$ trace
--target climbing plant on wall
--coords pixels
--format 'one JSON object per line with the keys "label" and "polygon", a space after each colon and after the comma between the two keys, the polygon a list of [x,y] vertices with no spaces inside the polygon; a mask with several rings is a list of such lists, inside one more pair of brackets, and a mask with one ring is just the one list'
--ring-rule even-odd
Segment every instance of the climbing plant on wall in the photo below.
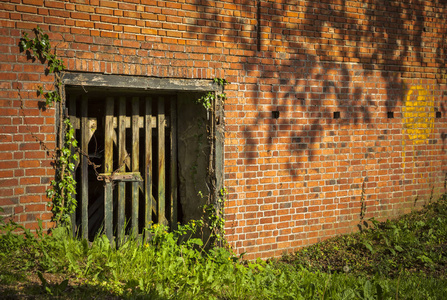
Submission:
{"label": "climbing plant on wall", "polygon": [[[41,28],[38,27],[33,30],[35,37],[31,39],[26,32],[23,36],[20,41],[21,52],[25,51],[35,62],[37,60],[42,63],[47,65],[45,72],[47,74],[53,74],[55,78],[53,89],[47,90],[40,86],[38,88],[38,94],[43,96],[46,101],[46,107],[52,107],[58,104],[59,118],[59,128],[60,132],[59,139],[59,146],[55,149],[56,173],[55,179],[51,181],[51,186],[47,191],[47,195],[52,201],[53,219],[57,222],[68,223],[70,214],[76,209],[76,200],[74,196],[76,192],[76,183],[74,179],[74,174],[75,164],[78,159],[78,154],[71,149],[78,147],[75,138],[75,131],[68,118],[62,117],[62,110],[64,97],[61,80],[61,73],[65,68],[63,61],[57,57],[56,52],[52,49],[48,35],[44,33]],[[44,144],[40,139],[38,142]]]}
{"label": "climbing plant on wall", "polygon": [[[211,108],[212,104],[216,99],[216,93],[212,91],[210,91],[198,99],[197,98],[197,103],[201,104],[208,112]],[[218,99],[222,99],[222,100],[226,99],[226,95],[223,89],[227,83],[228,83],[226,79],[218,78],[214,78],[213,81],[217,85],[222,88],[222,93],[218,93],[217,96]]]}
{"label": "climbing plant on wall", "polygon": [[[207,130],[210,147],[210,152],[206,183],[210,192],[207,196],[207,204],[203,206],[203,211],[206,218],[205,222],[209,228],[214,245],[222,246],[226,246],[225,233],[224,207],[227,194],[226,189],[220,186],[220,183],[216,182],[216,171],[214,167],[216,164],[216,143],[217,127],[216,129],[217,120],[222,116],[218,116],[218,106],[222,106],[223,102],[226,98],[226,94],[224,90],[226,84],[228,84],[227,80],[222,78],[216,78],[212,81],[218,86],[219,92],[211,91],[198,99],[197,103],[201,104],[207,111],[208,117],[211,112],[211,117],[207,126]],[[206,196],[199,192],[202,197]]]}

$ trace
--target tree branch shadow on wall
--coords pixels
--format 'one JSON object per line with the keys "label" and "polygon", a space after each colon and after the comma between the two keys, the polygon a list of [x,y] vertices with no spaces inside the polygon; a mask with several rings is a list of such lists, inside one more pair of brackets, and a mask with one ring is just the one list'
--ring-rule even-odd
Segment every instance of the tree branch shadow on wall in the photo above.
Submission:
{"label": "tree branch shadow on wall", "polygon": [[[192,30],[206,34],[210,46],[220,43],[236,46],[228,50],[231,55],[239,57],[242,67],[237,76],[246,79],[238,83],[251,95],[240,100],[244,113],[251,115],[241,120],[240,126],[247,144],[238,146],[245,165],[258,164],[259,150],[256,146],[261,138],[273,152],[279,150],[293,153],[292,158],[306,156],[308,160],[292,159],[281,163],[292,177],[307,172],[308,162],[317,160],[322,148],[335,143],[323,143],[325,138],[343,130],[351,134],[347,127],[358,128],[365,123],[366,129],[373,126],[377,118],[386,118],[380,108],[385,107],[387,111],[394,111],[402,102],[405,85],[400,78],[400,73],[418,71],[432,58],[424,52],[426,42],[434,42],[424,22],[430,18],[423,14],[425,3],[418,0],[410,2],[377,0],[367,3],[352,3],[348,6],[346,1],[333,5],[318,1],[309,1],[297,9],[295,1],[288,0],[276,1],[241,1],[230,8],[208,0],[197,0],[195,4],[203,10],[197,21],[205,19],[205,27],[193,26]],[[436,51],[436,66],[445,66],[444,50],[445,45]],[[282,116],[277,120],[271,120],[271,110],[279,110]],[[368,17],[355,19],[352,15],[353,9]],[[332,119],[333,111],[341,112],[341,120]],[[381,98],[375,96],[382,91],[386,91]],[[299,119],[306,119],[310,122],[304,125]],[[333,149],[335,155],[344,149]],[[369,155],[373,157],[377,149],[372,150]],[[295,134],[287,135],[291,128]]]}

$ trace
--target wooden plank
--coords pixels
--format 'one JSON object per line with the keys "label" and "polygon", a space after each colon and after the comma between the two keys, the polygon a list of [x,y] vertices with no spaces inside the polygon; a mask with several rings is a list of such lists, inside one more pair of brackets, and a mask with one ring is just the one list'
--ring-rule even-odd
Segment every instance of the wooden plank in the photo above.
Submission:
{"label": "wooden plank", "polygon": [[147,228],[151,225],[152,219],[152,210],[156,207],[152,205],[153,194],[152,196],[152,102],[150,97],[146,97],[145,102],[145,165],[145,228]]}
{"label": "wooden plank", "polygon": [[176,119],[177,111],[177,100],[172,96],[170,106],[171,104],[170,115],[170,154],[171,158],[170,171],[171,178],[170,176],[170,216],[171,230],[177,230],[177,197],[178,199],[177,190],[178,190],[177,183],[177,117]]}
{"label": "wooden plank", "polygon": [[[74,96],[69,96],[69,120],[73,127],[76,121],[76,97]],[[70,214],[71,224],[71,228],[73,236],[77,235],[76,234],[76,208],[74,212]],[[77,167],[79,163],[79,159],[78,161],[73,161],[71,162],[75,164],[75,168],[71,173],[71,175],[75,178],[76,167]],[[77,150],[72,146],[71,149],[72,154]],[[71,195],[72,197],[76,197],[75,195]]]}
{"label": "wooden plank", "polygon": [[[224,155],[224,126],[223,117],[224,119],[223,110],[223,102],[219,101],[215,108],[215,117],[213,121],[215,125],[215,142],[214,140],[215,146],[214,171],[215,181],[214,194],[214,198],[216,202],[216,215],[223,218],[223,210],[225,205],[224,201],[226,196],[223,183]],[[219,122],[216,120],[220,120]],[[217,100],[214,101],[217,102]]]}
{"label": "wooden plank", "polygon": [[82,237],[88,240],[88,159],[84,154],[88,153],[89,130],[88,113],[88,99],[87,95],[83,95],[81,101],[81,149],[82,151],[81,158],[81,211]]}
{"label": "wooden plank", "polygon": [[216,84],[212,80],[190,79],[172,79],[148,77],[140,77],[117,75],[107,74],[107,75],[95,73],[74,73],[66,72],[62,78],[63,85],[75,85],[87,87],[113,87],[120,91],[126,91],[133,88],[141,90],[154,90],[189,91],[200,91],[207,92],[216,88]]}
{"label": "wooden plank", "polygon": [[139,185],[139,182],[143,182],[140,172],[113,172],[111,173],[102,173],[98,174],[97,178],[98,180],[111,181],[135,182]]}
{"label": "wooden plank", "polygon": [[[128,154],[126,148],[125,150],[125,163],[126,167],[130,169],[131,168],[130,157]],[[113,142],[118,148],[118,139],[115,130],[113,130],[114,127],[112,127],[112,137]]]}
{"label": "wooden plank", "polygon": [[[139,110],[139,97],[133,97],[132,100],[132,172],[139,172]],[[139,186],[138,182],[133,182],[132,185],[132,230],[135,237],[137,236],[138,232],[139,199]]]}
{"label": "wooden plank", "polygon": [[[125,172],[125,168],[126,148],[125,120],[126,110],[126,101],[125,97],[119,97],[119,108],[118,141],[118,149],[119,165],[118,172]],[[118,182],[118,209],[117,232],[117,245],[119,246],[123,240],[123,236],[125,232],[125,182]]]}
{"label": "wooden plank", "polygon": [[216,199],[220,196],[220,192],[223,187],[223,177],[224,163],[223,165],[224,159],[224,135],[225,133],[223,123],[220,123],[222,124],[216,126],[215,135],[216,136],[215,143],[215,164],[214,162],[215,167],[216,189],[215,187]]}
{"label": "wooden plank", "polygon": [[166,168],[165,167],[165,109],[164,105],[165,105],[163,97],[158,97],[158,114],[157,116],[158,120],[157,124],[158,134],[158,220],[159,224],[167,225],[165,214],[165,190],[166,186],[165,173]]}
{"label": "wooden plank", "polygon": [[[105,119],[105,138],[104,161],[104,172],[109,173],[113,172],[113,136],[116,135],[113,126],[114,100],[111,96],[106,98]],[[112,243],[113,239],[113,197],[112,182],[106,181],[104,188],[105,189],[104,196],[104,219],[105,233],[111,243]]]}

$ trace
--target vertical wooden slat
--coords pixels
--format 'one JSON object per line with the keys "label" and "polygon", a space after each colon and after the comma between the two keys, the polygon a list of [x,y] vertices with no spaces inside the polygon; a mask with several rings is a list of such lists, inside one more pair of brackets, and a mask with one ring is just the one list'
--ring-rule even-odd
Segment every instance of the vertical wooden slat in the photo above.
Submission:
{"label": "vertical wooden slat", "polygon": [[149,96],[145,100],[146,104],[145,111],[145,208],[145,228],[149,228],[148,227],[152,221],[152,159],[152,100]]}
{"label": "vertical wooden slat", "polygon": [[[126,137],[125,133],[126,127],[126,99],[120,96],[119,101],[118,134],[118,140],[119,172],[125,172],[126,146]],[[118,184],[118,209],[117,232],[117,242],[118,244],[122,242],[125,226],[125,182],[121,181]]]}
{"label": "vertical wooden slat", "polygon": [[170,173],[170,211],[171,215],[170,218],[171,226],[171,230],[177,230],[177,117],[177,102],[175,98],[171,98],[171,102],[170,104],[171,108],[170,113],[170,154],[171,158]]}
{"label": "vertical wooden slat", "polygon": [[[139,172],[139,97],[133,97],[132,100],[132,172]],[[134,236],[137,236],[138,232],[138,226],[139,204],[139,186],[138,182],[132,182],[132,228]]]}
{"label": "vertical wooden slat", "polygon": [[[69,99],[69,120],[71,124],[74,128],[76,131],[75,127],[76,119],[76,97],[74,96],[70,96]],[[76,235],[76,209],[74,212],[70,214],[71,224],[71,229],[74,236]],[[75,148],[71,146],[71,152],[73,153],[75,152]],[[75,177],[75,170],[71,172],[74,179]],[[76,164],[75,160],[71,162],[76,165]],[[73,198],[76,195],[72,195]]]}
{"label": "vertical wooden slat", "polygon": [[[215,186],[214,196],[216,205],[216,216],[222,217],[224,207],[225,203],[223,202],[226,196],[224,187],[223,182],[223,168],[224,156],[223,152],[224,146],[224,130],[223,113],[222,108],[223,102],[219,100],[218,105],[214,105],[215,116],[213,119],[215,131],[215,149],[214,164]],[[221,120],[218,124],[217,120]],[[217,100],[214,101],[217,102]]]}
{"label": "vertical wooden slat", "polygon": [[87,95],[82,95],[81,106],[82,108],[81,113],[81,148],[82,152],[80,158],[81,156],[81,201],[82,205],[81,210],[82,233],[82,237],[86,239],[88,238],[88,159],[85,154],[88,154],[89,129],[88,114],[88,99]]}
{"label": "vertical wooden slat", "polygon": [[167,225],[165,214],[165,119],[164,98],[159,96],[158,101],[158,120],[157,124],[158,130],[158,220],[160,224]]}
{"label": "vertical wooden slat", "polygon": [[[113,173],[113,137],[114,133],[113,122],[114,104],[114,100],[111,96],[106,98],[105,119],[105,138],[104,161],[104,173]],[[104,219],[105,233],[111,243],[112,243],[113,239],[113,198],[112,183],[110,180],[106,180],[105,186],[104,205]]]}

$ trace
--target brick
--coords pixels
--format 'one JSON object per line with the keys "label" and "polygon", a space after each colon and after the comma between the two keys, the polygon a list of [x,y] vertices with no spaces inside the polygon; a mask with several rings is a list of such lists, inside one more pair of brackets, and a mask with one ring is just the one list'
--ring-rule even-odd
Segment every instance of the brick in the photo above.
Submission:
{"label": "brick", "polygon": [[42,6],[44,1],[42,0],[23,0],[22,3],[25,4],[38,6]]}
{"label": "brick", "polygon": [[88,13],[72,12],[71,11],[70,16],[73,19],[77,19],[88,20],[90,19],[90,15]]}
{"label": "brick", "polygon": [[41,196],[37,195],[29,195],[25,196],[22,196],[20,199],[20,203],[22,204],[31,203],[40,202],[41,200]]}
{"label": "brick", "polygon": [[24,6],[17,6],[16,11],[26,13],[37,14],[37,9],[36,7]]}
{"label": "brick", "polygon": [[26,206],[26,212],[32,212],[45,211],[45,209],[46,205],[44,204],[34,204],[30,205],[32,204]]}
{"label": "brick", "polygon": [[[13,189],[10,189],[0,188],[0,197],[9,197],[13,196],[14,192],[13,194]],[[10,197],[7,202],[12,202]],[[16,203],[11,203],[11,204],[15,204]],[[5,204],[5,205],[9,205],[9,204]]]}

